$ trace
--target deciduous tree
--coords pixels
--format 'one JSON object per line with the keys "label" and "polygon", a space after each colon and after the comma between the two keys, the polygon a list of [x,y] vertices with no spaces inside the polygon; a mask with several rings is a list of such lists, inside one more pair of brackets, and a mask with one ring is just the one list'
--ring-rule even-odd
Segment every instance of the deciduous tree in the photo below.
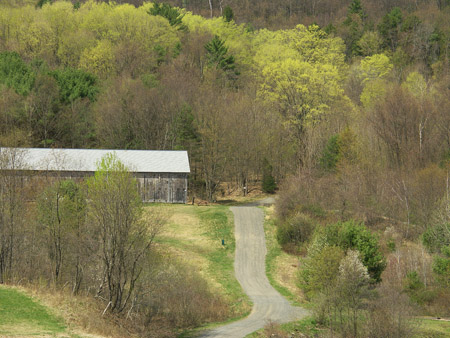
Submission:
{"label": "deciduous tree", "polygon": [[125,165],[119,161],[115,155],[112,153],[105,156],[101,161],[94,176],[88,180],[89,211],[100,240],[100,254],[103,265],[103,282],[98,291],[101,294],[105,293],[108,301],[108,308],[113,312],[122,312],[133,298],[135,288],[143,269],[142,263],[149,253],[155,237],[160,230],[163,222],[159,217],[144,218],[141,200],[137,190],[137,185]]}

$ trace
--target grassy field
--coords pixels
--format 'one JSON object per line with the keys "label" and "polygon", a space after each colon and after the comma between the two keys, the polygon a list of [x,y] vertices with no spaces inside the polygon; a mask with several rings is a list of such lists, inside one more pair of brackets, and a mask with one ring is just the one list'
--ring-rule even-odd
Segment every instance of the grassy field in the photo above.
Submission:
{"label": "grassy field", "polygon": [[418,331],[419,331],[417,335],[414,336],[417,338],[441,338],[450,337],[450,321],[435,320],[431,319],[423,318],[417,318],[418,326],[419,324]]}
{"label": "grassy field", "polygon": [[1,286],[0,289],[0,336],[31,336],[35,335],[44,336],[60,336],[73,337],[75,336],[63,333],[67,330],[63,320],[57,317],[53,314],[45,307],[17,289]]}
{"label": "grassy field", "polygon": [[31,337],[48,338],[52,337],[61,338],[101,338],[110,337],[114,338],[125,337],[137,337],[129,334],[126,328],[117,323],[117,319],[110,316],[101,316],[104,306],[89,296],[73,296],[70,291],[50,289],[36,285],[29,285],[25,287],[0,286],[0,337]]}
{"label": "grassy field", "polygon": [[272,286],[286,298],[291,301],[292,305],[300,305],[302,299],[301,290],[296,285],[296,275],[298,263],[297,257],[288,254],[282,251],[280,246],[277,241],[276,236],[276,227],[272,217],[273,211],[273,207],[268,208],[264,208],[265,214],[264,231],[265,229],[267,251],[266,260],[266,274]]}
{"label": "grassy field", "polygon": [[164,248],[197,271],[207,280],[212,291],[221,295],[231,307],[232,320],[240,318],[248,314],[252,305],[234,276],[234,254],[235,248],[233,215],[228,206],[218,205],[201,206],[183,205],[165,205],[165,210],[170,216],[169,223],[158,237],[157,243]]}

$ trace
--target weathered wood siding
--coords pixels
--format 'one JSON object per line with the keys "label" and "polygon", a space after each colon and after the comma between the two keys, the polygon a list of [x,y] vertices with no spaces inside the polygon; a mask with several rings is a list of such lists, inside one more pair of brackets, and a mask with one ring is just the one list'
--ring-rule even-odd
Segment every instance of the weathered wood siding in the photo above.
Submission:
{"label": "weathered wood siding", "polygon": [[187,174],[167,173],[137,173],[135,176],[138,182],[138,187],[141,197],[144,202],[153,202],[176,203],[186,203],[187,195]]}
{"label": "weathered wood siding", "polygon": [[[139,193],[143,202],[179,203],[186,203],[187,199],[187,173],[132,173],[137,180]],[[22,173],[22,184],[29,184],[33,185],[44,184],[48,185],[57,180],[64,179],[71,179],[77,182],[81,181],[88,177],[93,176],[93,172],[60,171],[58,172],[53,171],[41,172],[35,171],[32,173]]]}

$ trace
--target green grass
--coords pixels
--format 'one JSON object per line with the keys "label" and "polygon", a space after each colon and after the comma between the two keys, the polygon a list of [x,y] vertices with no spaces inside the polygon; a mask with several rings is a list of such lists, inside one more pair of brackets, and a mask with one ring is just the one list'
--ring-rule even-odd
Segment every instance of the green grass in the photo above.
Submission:
{"label": "green grass", "polygon": [[248,297],[243,291],[239,283],[235,277],[234,270],[234,255],[235,249],[234,226],[234,218],[232,213],[227,206],[214,206],[206,209],[197,208],[197,214],[204,225],[206,230],[204,235],[209,237],[211,240],[219,242],[223,247],[218,250],[214,250],[207,254],[209,262],[209,271],[214,278],[222,285],[225,291],[227,298],[231,301],[233,313],[239,314],[236,319],[248,314],[250,309],[250,301]]}
{"label": "green grass", "polygon": [[[266,239],[266,243],[267,251],[265,264],[266,266],[266,274],[271,285],[282,295],[290,301],[293,306],[299,306],[300,304],[296,299],[295,295],[289,290],[277,282],[274,277],[276,272],[276,267],[275,263],[277,258],[283,253],[281,248],[276,238],[276,227],[274,223],[273,219],[267,219],[266,217],[264,224],[264,228]],[[265,212],[267,212],[267,208],[263,208]]]}
{"label": "green grass", "polygon": [[[286,333],[301,333],[309,337],[314,337],[318,335],[319,331],[316,321],[312,317],[308,317],[301,320],[293,322],[283,324],[279,325],[280,330]],[[263,336],[264,328],[254,332],[246,336],[245,338],[258,338]]]}
{"label": "green grass", "polygon": [[299,321],[282,324],[281,327],[285,332],[300,332],[308,336],[316,336],[319,332],[318,326],[315,320],[311,317],[307,317]]}
{"label": "green grass", "polygon": [[423,318],[416,318],[419,325],[418,333],[414,336],[417,338],[439,338],[450,337],[450,321],[442,321]]}
{"label": "green grass", "polygon": [[47,308],[38,303],[20,291],[2,286],[0,288],[0,334],[16,335],[30,335],[51,334],[64,332],[66,327],[62,319],[56,317],[49,312]]}

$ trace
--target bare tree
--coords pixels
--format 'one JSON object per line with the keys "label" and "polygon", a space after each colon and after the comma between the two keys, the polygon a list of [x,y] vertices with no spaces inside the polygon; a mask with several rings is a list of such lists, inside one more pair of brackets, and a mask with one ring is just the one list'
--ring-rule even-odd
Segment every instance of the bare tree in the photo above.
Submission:
{"label": "bare tree", "polygon": [[395,286],[384,283],[376,289],[380,297],[369,303],[368,319],[366,323],[366,337],[370,338],[391,337],[409,337],[414,336],[415,327],[412,320],[413,308],[409,300],[407,295],[400,291]]}
{"label": "bare tree", "polygon": [[213,13],[212,0],[207,0],[209,1],[210,13],[210,17],[212,18],[213,17]]}
{"label": "bare tree", "polygon": [[102,285],[99,290],[99,294],[103,293],[103,284],[106,283],[106,289],[108,304],[107,308],[114,312],[121,312],[125,310],[133,296],[137,282],[143,269],[142,262],[148,254],[154,239],[160,230],[164,222],[162,218],[157,216],[143,218],[143,208],[137,189],[137,185],[125,166],[112,154],[107,154],[98,165],[98,171],[88,182],[89,207],[92,220],[100,239],[100,257],[103,263],[104,276]]}
{"label": "bare tree", "polygon": [[86,225],[86,200],[81,186],[70,180],[57,181],[52,185],[46,188],[39,198],[38,203],[39,222],[43,226],[48,248],[48,252],[51,263],[53,281],[56,283],[60,280],[63,270],[68,272],[72,281],[74,294],[78,293],[83,279],[83,270],[89,260],[87,253],[90,241],[88,236],[92,235]]}
{"label": "bare tree", "polygon": [[24,157],[24,152],[16,148],[0,148],[0,283],[4,283],[8,277],[10,277],[13,270],[13,265],[17,239],[16,235],[23,219],[24,206],[23,208],[22,181],[23,178],[19,169],[23,169]]}
{"label": "bare tree", "polygon": [[433,151],[428,151],[433,140],[434,116],[432,112],[433,107],[427,104],[421,105],[420,101],[401,87],[394,87],[386,97],[384,102],[378,103],[369,119],[376,133],[385,144],[392,165],[398,167],[406,165],[415,167],[425,164],[433,155]]}

